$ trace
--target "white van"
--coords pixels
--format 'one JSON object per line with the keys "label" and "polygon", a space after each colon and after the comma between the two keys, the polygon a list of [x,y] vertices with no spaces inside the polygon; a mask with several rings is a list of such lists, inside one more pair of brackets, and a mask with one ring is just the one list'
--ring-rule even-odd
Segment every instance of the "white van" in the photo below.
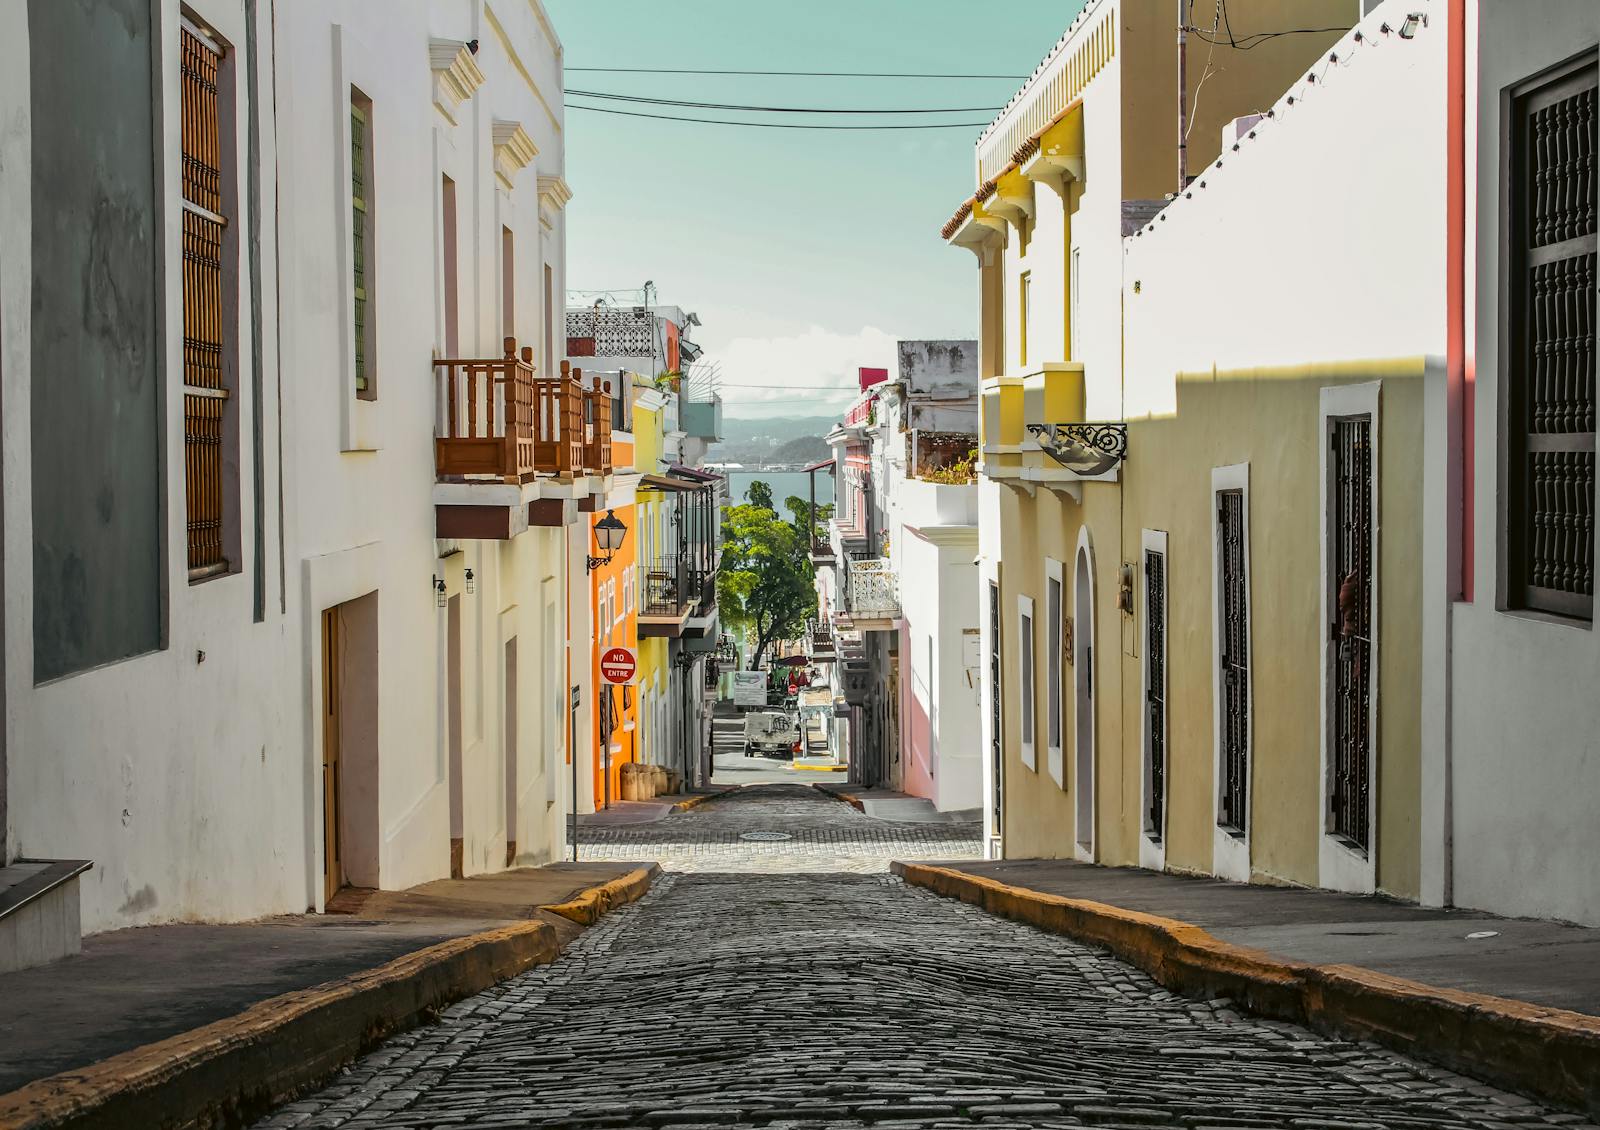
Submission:
{"label": "white van", "polygon": [[794,744],[800,740],[800,734],[793,716],[783,711],[766,710],[762,711],[753,711],[745,715],[745,740],[744,753],[747,757],[759,754],[778,757],[792,757]]}

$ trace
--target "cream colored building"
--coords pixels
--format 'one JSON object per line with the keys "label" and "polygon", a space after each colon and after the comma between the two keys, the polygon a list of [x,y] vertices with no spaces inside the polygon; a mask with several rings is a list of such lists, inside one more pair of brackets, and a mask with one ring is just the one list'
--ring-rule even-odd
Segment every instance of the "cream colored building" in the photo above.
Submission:
{"label": "cream colored building", "polygon": [[[986,821],[991,853],[1086,859],[1259,881],[1420,894],[1421,427],[1424,390],[1441,372],[1445,341],[1443,227],[1445,44],[1442,4],[1378,5],[1358,24],[1355,3],[1305,5],[1296,23],[1352,31],[1275,37],[1246,52],[1190,34],[1186,186],[1178,191],[1176,65],[1169,11],[1109,1],[1091,4],[977,144],[977,188],[943,233],[979,257],[985,378],[980,496]],[[1272,28],[1282,21],[1279,4],[1231,5],[1233,27]]]}

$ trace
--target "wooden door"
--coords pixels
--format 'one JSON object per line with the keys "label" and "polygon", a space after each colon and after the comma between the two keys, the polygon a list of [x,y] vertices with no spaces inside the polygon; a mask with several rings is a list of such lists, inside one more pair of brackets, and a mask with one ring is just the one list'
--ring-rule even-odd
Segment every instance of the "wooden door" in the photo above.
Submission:
{"label": "wooden door", "polygon": [[339,609],[324,610],[322,622],[323,718],[323,820],[325,901],[332,898],[344,882],[340,806],[340,764],[341,738]]}

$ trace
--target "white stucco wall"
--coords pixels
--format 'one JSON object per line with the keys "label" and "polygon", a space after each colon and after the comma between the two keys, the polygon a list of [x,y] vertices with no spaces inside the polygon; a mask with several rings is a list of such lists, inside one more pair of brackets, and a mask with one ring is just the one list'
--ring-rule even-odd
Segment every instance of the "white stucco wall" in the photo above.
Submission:
{"label": "white stucco wall", "polygon": [[899,551],[897,568],[901,595],[902,737],[908,791],[920,792],[931,784],[929,797],[940,811],[978,808],[981,802],[977,672],[967,666],[977,667],[974,632],[978,629],[977,488],[901,480],[895,496]]}
{"label": "white stucco wall", "polygon": [[[0,10],[0,103],[8,107],[0,133],[0,368],[3,374],[4,532],[4,655],[9,855],[92,859],[95,867],[80,880],[84,931],[180,919],[233,919],[304,909],[306,782],[300,737],[298,587],[292,575],[280,604],[279,554],[294,552],[294,532],[279,543],[276,443],[268,442],[265,501],[266,618],[253,623],[254,510],[247,477],[241,500],[243,571],[190,586],[186,568],[181,381],[164,386],[166,480],[164,569],[166,645],[163,649],[35,686],[33,663],[32,486],[29,390],[33,368],[49,360],[31,356],[29,51],[26,4]],[[180,228],[178,2],[165,0],[158,6],[163,100],[161,171],[167,249],[178,247]],[[182,373],[182,276],[169,257],[162,306],[165,373]],[[228,42],[242,46],[246,38],[242,5],[200,0],[192,6]],[[271,332],[264,339],[263,428],[275,437],[279,411],[277,349]],[[273,308],[273,187],[270,175],[261,186],[266,317]],[[255,421],[247,382],[238,402],[241,442],[247,446]],[[241,380],[249,382],[248,319],[241,314],[239,342],[246,358]],[[251,100],[240,65],[232,94],[242,108]],[[263,7],[257,31],[265,50],[271,19]],[[243,168],[247,138],[241,129],[233,158]],[[273,160],[271,129],[262,138],[262,161]]]}
{"label": "white stucco wall", "polygon": [[1442,3],[1411,4],[1433,16],[1411,41],[1377,31],[1385,20],[1397,27],[1396,3],[1385,3],[1360,25],[1364,43],[1340,42],[1340,64],[1317,69],[1318,82],[1297,82],[1223,161],[1199,171],[1186,197],[1171,202],[1145,230],[1125,241],[1126,417],[1170,416],[1175,410],[1177,374],[1301,364],[1310,359],[1341,361],[1443,354],[1445,342],[1443,275],[1446,231],[1438,213],[1443,201],[1446,28]]}
{"label": "white stucco wall", "polygon": [[[430,584],[439,575],[460,607],[461,836],[464,873],[502,869],[510,838],[523,862],[542,862],[559,853],[566,789],[551,787],[566,738],[567,537],[561,527],[535,527],[510,542],[438,542],[434,536],[432,440],[437,400],[431,357],[445,355],[442,176],[455,182],[460,354],[502,355],[502,228],[513,231],[514,333],[544,363],[544,267],[552,266],[555,317],[562,316],[562,212],[540,199],[539,177],[562,173],[558,48],[532,5],[496,10],[499,31],[478,1],[399,5],[378,12],[363,3],[339,2],[278,10],[278,97],[285,271],[283,345],[292,385],[290,511],[298,528],[304,577],[304,663],[300,676],[313,850],[306,883],[320,891],[321,724],[320,612],[326,607],[378,592],[378,883],[390,889],[449,874],[451,827],[446,610],[439,608]],[[347,184],[348,98],[352,85],[370,100],[372,251],[376,400],[359,401],[349,381]],[[483,84],[447,118],[438,107],[428,57],[429,39],[478,40]],[[495,175],[492,123],[519,122],[540,151],[506,189]],[[517,639],[516,741],[508,750],[506,642]],[[587,633],[587,601],[576,601],[574,631]],[[464,592],[467,568],[475,575],[474,593]],[[506,790],[516,791],[514,830]],[[522,75],[524,68],[545,97],[544,104]]]}
{"label": "white stucco wall", "polygon": [[[1596,803],[1600,795],[1600,717],[1589,689],[1600,679],[1600,642],[1591,626],[1545,620],[1497,608],[1499,531],[1496,452],[1501,439],[1498,313],[1500,270],[1501,91],[1600,43],[1600,9],[1586,0],[1547,0],[1530,21],[1525,5],[1509,0],[1484,0],[1480,7],[1477,137],[1477,245],[1474,530],[1475,582],[1470,602],[1453,605],[1449,637],[1450,695],[1451,869],[1454,903],[1515,915],[1547,916],[1600,926],[1600,883],[1595,879]],[[1437,632],[1429,645],[1441,647]]]}

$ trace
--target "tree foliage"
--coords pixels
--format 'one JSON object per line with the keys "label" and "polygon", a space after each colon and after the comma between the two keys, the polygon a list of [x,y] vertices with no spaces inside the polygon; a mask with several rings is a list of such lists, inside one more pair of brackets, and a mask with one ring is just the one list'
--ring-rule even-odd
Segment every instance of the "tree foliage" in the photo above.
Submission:
{"label": "tree foliage", "polygon": [[755,480],[750,483],[746,491],[748,505],[775,512],[770,484],[761,480]]}
{"label": "tree foliage", "polygon": [[771,643],[798,635],[817,606],[809,557],[809,533],[803,522],[806,504],[793,497],[785,502],[796,520],[784,521],[772,506],[770,485],[757,480],[746,490],[751,502],[729,508],[723,530],[722,558],[718,578],[718,599],[724,620],[747,631],[755,642],[750,665],[758,667]]}

